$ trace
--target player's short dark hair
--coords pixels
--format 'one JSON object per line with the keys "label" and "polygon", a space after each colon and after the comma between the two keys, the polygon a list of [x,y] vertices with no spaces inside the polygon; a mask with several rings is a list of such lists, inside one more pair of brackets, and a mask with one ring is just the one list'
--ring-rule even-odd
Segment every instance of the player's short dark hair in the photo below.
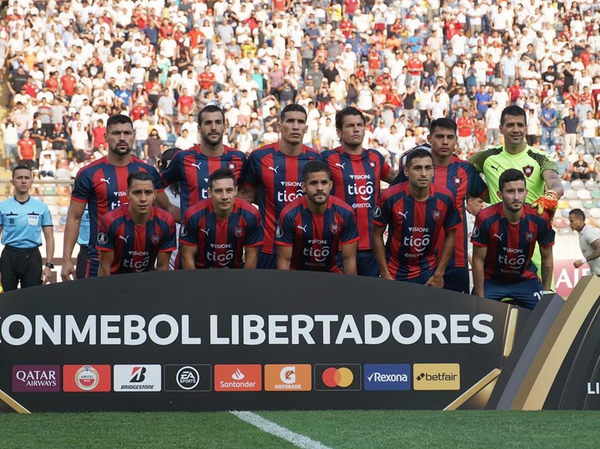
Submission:
{"label": "player's short dark hair", "polygon": [[572,215],[585,221],[586,217],[584,211],[578,208],[574,208],[576,209],[572,209],[569,213],[569,215]]}
{"label": "player's short dark hair", "polygon": [[360,110],[353,106],[349,106],[344,108],[336,113],[335,122],[336,129],[341,130],[343,127],[344,118],[347,116],[359,116],[362,120],[363,124],[367,125],[366,124],[365,116]]}
{"label": "player's short dark hair", "polygon": [[205,113],[210,113],[217,112],[221,113],[224,122],[225,120],[225,115],[222,109],[218,106],[213,104],[209,104],[201,109],[198,114],[198,124],[202,124],[202,115]]}
{"label": "player's short dark hair", "polygon": [[431,121],[429,128],[429,134],[433,134],[435,129],[439,128],[452,130],[455,135],[457,132],[457,125],[455,121],[447,118],[442,117]]}
{"label": "player's short dark hair", "polygon": [[302,105],[295,103],[291,103],[284,107],[280,114],[280,117],[282,124],[285,120],[285,115],[289,112],[300,112],[304,114],[306,119],[307,118],[307,114],[306,110]]}
{"label": "player's short dark hair", "polygon": [[408,168],[410,168],[412,160],[418,158],[429,158],[433,160],[431,153],[425,149],[421,148],[416,148],[408,153],[406,158],[405,165]]}
{"label": "player's short dark hair", "polygon": [[302,178],[303,182],[306,182],[308,178],[311,173],[317,173],[322,172],[326,173],[329,180],[331,180],[331,172],[327,163],[322,161],[314,160],[306,163],[302,169]]}
{"label": "player's short dark hair", "polygon": [[134,181],[150,181],[152,184],[153,188],[155,188],[155,180],[153,176],[149,173],[140,171],[141,172],[130,173],[127,179],[127,185],[128,191],[130,188]]}
{"label": "player's short dark hair", "polygon": [[209,176],[208,181],[209,188],[212,188],[213,183],[218,180],[223,179],[231,179],[235,186],[237,182],[235,175],[233,171],[227,168],[220,168],[215,171]]}
{"label": "player's short dark hair", "polygon": [[14,167],[12,171],[12,179],[14,179],[15,173],[18,170],[27,170],[31,173],[30,174],[32,173],[32,168],[26,165],[18,165]]}
{"label": "player's short dark hair", "polygon": [[508,169],[502,173],[499,178],[499,191],[502,192],[504,187],[506,183],[510,182],[519,181],[523,181],[526,186],[526,181],[525,176],[522,171],[515,169]]}
{"label": "player's short dark hair", "polygon": [[516,105],[512,105],[505,107],[501,114],[501,125],[504,125],[506,116],[523,117],[524,121],[525,119],[525,124],[527,124],[527,115],[524,109]]}
{"label": "player's short dark hair", "polygon": [[110,117],[109,118],[106,125],[107,129],[114,125],[121,124],[130,124],[133,128],[133,123],[130,117],[127,116],[122,114],[118,114]]}

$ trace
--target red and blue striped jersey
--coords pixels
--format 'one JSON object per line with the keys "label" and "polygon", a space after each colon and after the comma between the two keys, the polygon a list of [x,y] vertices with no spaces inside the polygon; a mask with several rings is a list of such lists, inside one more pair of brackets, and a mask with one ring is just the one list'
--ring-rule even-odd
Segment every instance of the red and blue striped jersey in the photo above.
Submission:
{"label": "red and blue striped jersey", "polygon": [[220,218],[215,214],[212,199],[205,200],[189,208],[184,219],[180,234],[180,243],[192,246],[197,246],[195,265],[197,269],[212,268],[244,268],[244,263],[242,259],[244,247],[251,247],[261,245],[263,238],[263,232],[258,211],[254,206],[242,199],[236,198],[232,213],[226,218]]}
{"label": "red and blue striped jersey", "polygon": [[105,214],[102,218],[99,232],[97,236],[97,250],[114,252],[114,259],[111,269],[111,274],[134,273],[138,272],[153,271],[155,266],[155,262],[159,252],[173,252],[176,248],[176,230],[174,217],[167,212],[156,207],[152,207],[152,211],[148,220],[144,225],[136,225],[129,214],[129,205],[126,204]]}
{"label": "red and blue striped jersey", "polygon": [[258,189],[258,202],[260,214],[264,229],[264,239],[261,251],[268,254],[274,254],[275,226],[283,208],[304,193],[301,187],[302,176],[301,172],[304,165],[311,160],[321,160],[321,156],[309,147],[303,146],[302,153],[298,156],[288,156],[280,151],[278,143],[260,147],[249,155],[244,183]]}
{"label": "red and blue striped jersey", "polygon": [[[466,216],[466,198],[468,194],[474,197],[479,197],[487,192],[487,186],[479,174],[469,162],[453,158],[453,161],[447,167],[435,166],[434,171],[433,184],[449,189],[456,199],[455,205],[459,212],[462,221],[462,225],[456,229],[456,243],[454,252],[447,267],[468,267],[468,236]],[[402,169],[397,178],[400,182],[408,181]],[[438,244],[438,251],[442,251],[444,236],[443,231]]]}
{"label": "red and blue striped jersey", "polygon": [[417,278],[424,272],[435,269],[441,254],[438,248],[438,241],[443,238],[443,231],[457,228],[461,223],[461,218],[455,206],[455,200],[452,194],[448,189],[432,184],[430,188],[430,196],[424,201],[415,201],[409,190],[409,182],[404,182],[393,186],[382,192],[373,219],[374,224],[384,227],[388,226],[389,234],[386,245],[386,255],[391,276],[398,280],[411,280]]}
{"label": "red and blue striped jersey", "polygon": [[233,171],[239,184],[242,178],[243,168],[247,158],[244,153],[224,146],[224,153],[218,157],[209,157],[201,152],[200,145],[195,145],[189,149],[177,152],[170,162],[166,170],[161,173],[165,186],[180,182],[180,202],[181,216],[184,217],[189,207],[203,200],[208,199],[208,179],[213,172],[221,168],[227,168]]}
{"label": "red and blue striped jersey", "polygon": [[355,210],[359,235],[358,250],[372,250],[372,217],[380,192],[380,180],[387,177],[391,169],[383,155],[372,149],[366,149],[359,155],[351,155],[338,148],[320,153],[324,161],[328,164],[332,174],[333,185],[332,194],[344,201]]}
{"label": "red and blue striped jersey", "polygon": [[359,237],[353,209],[343,201],[331,195],[328,201],[327,208],[324,214],[313,214],[308,207],[306,197],[300,197],[284,208],[281,213],[276,235],[276,244],[284,246],[293,246],[291,265],[292,270],[320,271],[342,273],[337,264],[337,255],[341,245],[350,244],[358,241]]}
{"label": "red and blue striped jersey", "polygon": [[155,168],[132,156],[130,164],[123,166],[114,166],[104,157],[80,169],[75,180],[71,200],[88,204],[90,224],[90,252],[94,254],[97,243],[97,237],[102,217],[108,212],[119,207],[124,204],[128,204],[127,191],[127,179],[130,173],[147,172],[153,176],[157,190],[162,192],[163,186],[162,179]]}
{"label": "red and blue striped jersey", "polygon": [[549,216],[545,213],[540,215],[528,204],[524,204],[522,217],[519,223],[513,224],[504,216],[503,203],[498,203],[481,210],[477,215],[475,225],[471,237],[472,244],[488,248],[484,264],[484,278],[507,283],[514,283],[532,279],[538,279],[538,267],[531,261],[537,241],[542,246],[546,247],[554,244],[555,233],[550,224]]}

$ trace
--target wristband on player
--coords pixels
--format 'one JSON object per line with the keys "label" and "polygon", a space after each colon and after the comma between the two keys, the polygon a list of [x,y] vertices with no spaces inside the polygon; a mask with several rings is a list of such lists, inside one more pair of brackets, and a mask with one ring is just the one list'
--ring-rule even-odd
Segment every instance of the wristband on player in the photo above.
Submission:
{"label": "wristband on player", "polygon": [[583,264],[587,263],[587,259],[586,258],[582,258],[581,261],[582,265]]}

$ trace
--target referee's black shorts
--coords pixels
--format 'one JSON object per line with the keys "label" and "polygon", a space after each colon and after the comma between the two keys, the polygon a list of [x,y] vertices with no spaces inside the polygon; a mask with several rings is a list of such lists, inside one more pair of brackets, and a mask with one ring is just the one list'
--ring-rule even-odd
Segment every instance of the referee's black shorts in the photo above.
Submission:
{"label": "referee's black shorts", "polygon": [[10,246],[6,246],[2,252],[0,259],[0,270],[2,286],[4,291],[16,290],[20,280],[21,284],[21,288],[42,285],[42,260],[40,252],[38,248],[24,249],[17,248]]}

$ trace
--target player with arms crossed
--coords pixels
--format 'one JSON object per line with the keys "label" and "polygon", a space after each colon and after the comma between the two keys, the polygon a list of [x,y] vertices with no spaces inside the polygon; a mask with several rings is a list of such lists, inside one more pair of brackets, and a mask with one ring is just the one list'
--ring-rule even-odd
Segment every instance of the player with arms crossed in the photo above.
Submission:
{"label": "player with arms crossed", "polygon": [[321,156],[310,148],[302,144],[304,135],[307,129],[307,112],[300,104],[288,104],[281,112],[281,119],[278,128],[280,135],[280,140],[276,143],[264,146],[252,152],[248,159],[244,185],[238,195],[251,203],[258,201],[259,210],[264,232],[264,240],[259,252],[257,268],[266,269],[275,269],[277,262],[275,246],[275,229],[277,221],[283,208],[304,193],[301,188],[302,169],[307,162],[314,160],[321,160]]}
{"label": "player with arms crossed", "polygon": [[[439,288],[444,288],[444,272],[453,253],[457,228],[462,223],[455,205],[455,199],[448,189],[432,184],[434,170],[432,155],[426,149],[415,149],[408,154],[403,170],[408,181],[392,186],[382,193],[374,213],[374,222],[373,239],[375,255],[381,271],[381,278],[422,284]],[[389,230],[389,237],[384,248],[383,236],[387,226]],[[441,255],[438,250],[439,239],[443,240]]]}
{"label": "player with arms crossed", "polygon": [[172,205],[162,190],[162,180],[156,169],[130,154],[136,141],[131,119],[124,115],[114,115],[107,120],[106,139],[109,151],[107,155],[83,168],[78,172],[74,185],[64,235],[63,255],[61,275],[63,281],[70,280],[75,273],[71,258],[74,246],[78,237],[81,220],[87,203],[89,212],[90,226],[90,240],[89,244],[86,277],[94,277],[98,275],[99,263],[99,255],[97,249],[97,238],[102,217],[109,211],[117,208],[127,201],[128,175],[141,171],[150,173],[155,181],[155,187],[158,191],[156,201],[161,208],[171,213],[178,221],[180,217],[180,209]]}
{"label": "player with arms crossed", "polygon": [[153,271],[156,261],[157,271],[167,271],[169,267],[169,260],[172,252],[176,247],[176,234],[175,221],[172,215],[152,205],[156,194],[155,181],[152,175],[146,172],[130,173],[127,182],[127,195],[129,203],[107,213],[102,218],[99,233],[97,237],[98,249],[100,253],[100,265],[99,276],[105,276],[117,274]]}
{"label": "player with arms crossed", "polygon": [[[434,164],[434,171],[433,184],[448,189],[453,195],[456,201],[455,206],[458,211],[462,221],[462,225],[456,228],[456,238],[453,253],[444,275],[444,288],[458,292],[469,293],[468,245],[466,212],[465,207],[467,196],[481,197],[488,202],[487,186],[473,166],[469,162],[458,159],[453,153],[456,149],[457,139],[457,124],[452,120],[445,118],[439,118],[431,122],[428,140]],[[406,176],[402,170],[394,183],[407,181]],[[438,252],[442,252],[443,234],[438,241]]]}
{"label": "player with arms crossed", "polygon": [[215,170],[209,177],[209,198],[189,208],[184,220],[180,235],[181,250],[184,269],[225,268],[239,268],[252,269],[256,268],[257,262],[258,248],[262,242],[263,233],[258,212],[255,207],[244,200],[236,197],[238,191],[236,177],[233,171],[226,168]]}
{"label": "player with arms crossed", "polygon": [[299,270],[320,271],[342,273],[337,263],[337,254],[341,245],[343,263],[344,274],[356,275],[356,249],[359,238],[353,209],[337,197],[330,195],[332,187],[331,173],[326,163],[319,161],[312,161],[304,165],[302,172],[302,185],[305,195],[297,199],[283,209],[276,232],[277,256],[277,268],[281,270]]}
{"label": "player with arms crossed", "polygon": [[380,193],[380,180],[391,183],[396,175],[379,151],[371,149],[364,149],[362,145],[365,134],[365,116],[356,108],[351,106],[343,109],[336,114],[336,130],[341,146],[321,153],[322,158],[328,165],[332,175],[333,186],[331,194],[344,201],[355,210],[359,236],[357,259],[357,274],[366,276],[379,277],[379,268],[375,259],[371,240],[373,211]]}
{"label": "player with arms crossed", "polygon": [[[540,215],[530,205],[526,204],[527,192],[525,176],[520,170],[508,169],[499,176],[499,189],[497,194],[501,202],[484,209],[477,214],[476,221],[471,238],[473,245],[473,268],[474,294],[480,297],[501,301],[509,298],[509,302],[530,309],[535,308],[544,291],[550,291],[553,266],[552,246],[554,241],[555,234],[551,227],[548,214],[544,213]],[[538,276],[538,268],[532,260],[536,242],[539,242],[542,259],[541,266],[541,282]]]}

